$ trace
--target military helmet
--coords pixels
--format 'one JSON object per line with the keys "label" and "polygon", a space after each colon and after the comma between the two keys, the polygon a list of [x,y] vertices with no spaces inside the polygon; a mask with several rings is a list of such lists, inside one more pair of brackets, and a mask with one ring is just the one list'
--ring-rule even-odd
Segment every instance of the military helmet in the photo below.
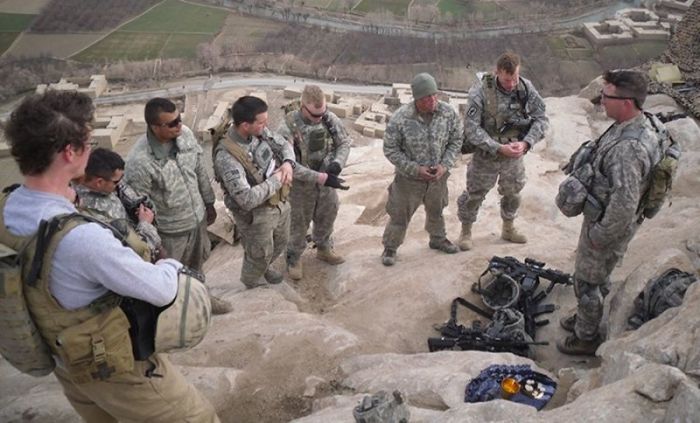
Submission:
{"label": "military helmet", "polygon": [[483,274],[479,279],[479,287],[478,292],[480,293],[483,303],[490,308],[494,310],[504,309],[515,305],[520,296],[520,284],[507,274],[497,271],[491,270]]}
{"label": "military helmet", "polygon": [[183,267],[178,274],[178,289],[176,297],[172,304],[159,315],[156,328],[155,347],[155,352],[172,352],[190,349],[200,343],[207,332],[211,319],[211,304],[208,291],[204,284],[204,275],[189,268]]}

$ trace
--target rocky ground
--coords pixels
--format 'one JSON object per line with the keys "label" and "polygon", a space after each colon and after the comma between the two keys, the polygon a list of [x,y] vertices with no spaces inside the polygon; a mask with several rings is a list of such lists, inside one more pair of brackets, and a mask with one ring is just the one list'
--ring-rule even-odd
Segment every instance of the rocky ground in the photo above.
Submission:
{"label": "rocky ground", "polygon": [[[525,246],[502,242],[496,190],[487,197],[474,230],[475,250],[448,256],[428,249],[422,208],[414,217],[394,268],[383,267],[380,260],[382,231],[387,219],[384,204],[393,169],[382,154],[381,140],[363,141],[353,148],[344,174],[352,189],[340,193],[342,205],[336,227],[336,248],[348,260],[335,268],[317,260],[311,248],[303,257],[305,279],[270,289],[246,290],[238,280],[242,258],[242,247],[220,242],[206,265],[207,279],[214,292],[235,305],[233,313],[215,317],[206,339],[194,349],[170,357],[211,401],[225,422],[353,422],[352,409],[364,394],[399,389],[407,398],[413,422],[552,421],[696,421],[700,413],[700,283],[690,289],[682,306],[668,312],[634,332],[623,333],[623,322],[630,313],[631,302],[647,280],[672,265],[687,270],[700,268],[700,127],[691,119],[678,120],[667,125],[685,150],[675,186],[672,205],[641,227],[622,264],[613,274],[614,288],[608,299],[608,340],[591,359],[559,355],[553,343],[565,334],[556,322],[576,304],[571,287],[556,287],[548,299],[559,307],[549,318],[553,323],[538,330],[538,339],[552,342],[536,349],[536,362],[509,354],[451,351],[428,354],[426,339],[435,335],[432,325],[446,321],[452,299],[460,295],[478,301],[468,290],[493,255],[536,258],[559,270],[571,272],[581,218],[568,219],[559,213],[553,200],[562,175],[558,168],[580,143],[601,133],[608,124],[603,113],[585,98],[599,89],[595,82],[579,96],[545,99],[553,127],[544,140],[525,158],[529,181],[523,192],[522,209],[517,223],[530,240]],[[545,411],[501,400],[477,404],[463,403],[465,385],[489,364],[529,363],[559,381],[559,390]],[[37,379],[19,374],[5,362],[0,360],[0,421],[79,422],[53,376]],[[459,230],[455,200],[465,186],[466,155],[453,170],[449,181],[450,203],[445,212],[449,235],[456,240]],[[676,110],[675,103],[666,96],[651,96],[646,107],[654,112]],[[478,317],[466,310],[459,315],[464,322]],[[226,226],[222,202],[218,230]]]}

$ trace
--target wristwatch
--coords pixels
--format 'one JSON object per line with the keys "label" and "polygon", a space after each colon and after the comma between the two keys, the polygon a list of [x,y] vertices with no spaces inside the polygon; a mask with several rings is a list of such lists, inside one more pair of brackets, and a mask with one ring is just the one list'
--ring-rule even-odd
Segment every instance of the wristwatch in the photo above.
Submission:
{"label": "wristwatch", "polygon": [[285,159],[284,161],[283,159],[283,163],[289,163],[292,169],[294,170],[296,167],[296,162],[293,160],[289,159]]}

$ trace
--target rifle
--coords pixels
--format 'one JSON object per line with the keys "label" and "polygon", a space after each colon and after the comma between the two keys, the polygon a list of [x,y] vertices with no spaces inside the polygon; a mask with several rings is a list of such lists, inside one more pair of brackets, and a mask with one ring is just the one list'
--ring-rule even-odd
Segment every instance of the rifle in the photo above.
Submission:
{"label": "rifle", "polygon": [[458,304],[463,306],[490,320],[494,320],[494,314],[479,307],[461,297],[457,297],[452,301],[450,312],[450,318],[445,324],[434,327],[443,336],[428,338],[428,346],[430,352],[442,350],[473,350],[495,352],[510,352],[521,356],[530,357],[530,345],[548,345],[548,342],[537,342],[524,340],[521,331],[520,336],[513,336],[501,335],[502,331],[493,332],[493,327],[483,328],[480,320],[474,320],[469,328],[457,323],[457,314]]}
{"label": "rifle", "polygon": [[503,125],[499,130],[499,135],[503,135],[514,128],[518,132],[517,139],[520,140],[525,136],[529,130],[532,124],[532,118],[528,116],[528,117],[519,118],[513,119],[506,121]]}
{"label": "rifle", "polygon": [[[501,257],[495,256],[490,260],[488,268],[482,276],[488,272],[497,275],[506,274],[521,286],[516,308],[524,315],[526,332],[534,339],[536,327],[546,325],[549,320],[536,321],[535,317],[545,313],[552,313],[556,307],[552,304],[539,305],[539,303],[550,293],[556,284],[573,285],[572,275],[556,270],[545,268],[545,263],[526,257],[524,264],[512,256]],[[478,284],[473,287],[473,291],[481,295],[490,293],[486,290],[482,289],[480,277]],[[536,293],[540,283],[540,278],[549,280],[550,284],[543,290]]]}
{"label": "rifle", "polygon": [[[129,218],[134,224],[138,224],[138,209],[142,204],[147,208],[151,209],[155,213],[155,206],[148,196],[145,195],[139,196],[134,189],[122,181],[116,187],[116,192],[126,211]],[[155,226],[155,219],[154,224]]]}
{"label": "rifle", "polygon": [[[430,352],[445,350],[472,350],[494,352],[509,352],[525,357],[529,356],[529,349],[531,345],[547,345],[550,343],[543,341],[528,341],[512,337],[497,337],[488,335],[484,330],[480,329],[480,321],[474,321],[471,328],[466,328],[460,325],[450,327],[449,323],[442,328],[442,334],[448,336],[434,337],[428,338],[428,347]],[[449,333],[455,331],[455,333]]]}
{"label": "rifle", "polygon": [[673,121],[679,119],[686,118],[687,114],[683,113],[665,112],[660,112],[655,114],[656,117],[663,123],[665,123]]}

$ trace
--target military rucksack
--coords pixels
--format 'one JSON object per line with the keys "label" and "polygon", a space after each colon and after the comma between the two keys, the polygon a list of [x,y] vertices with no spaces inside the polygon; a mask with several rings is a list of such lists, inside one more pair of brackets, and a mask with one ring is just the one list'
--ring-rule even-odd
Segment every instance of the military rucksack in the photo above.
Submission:
{"label": "military rucksack", "polygon": [[[644,218],[653,218],[660,210],[666,199],[670,194],[672,187],[672,182],[675,177],[681,153],[679,145],[675,141],[668,133],[662,121],[652,114],[645,112],[645,114],[659,136],[659,147],[662,152],[661,160],[654,165],[650,173],[650,182],[647,190],[643,195],[638,208],[638,212],[641,212]],[[652,157],[651,151],[649,152],[650,160]]]}
{"label": "military rucksack", "polygon": [[690,285],[698,280],[697,276],[692,273],[684,272],[675,268],[671,268],[658,277],[647,282],[646,286],[634,301],[634,313],[628,320],[628,328],[632,329],[636,329],[646,322],[658,316],[668,309],[673,307],[677,307],[681,305],[686,292]]}
{"label": "military rucksack", "polygon": [[14,367],[22,372],[38,377],[50,374],[56,366],[48,346],[41,336],[31,317],[24,295],[21,258],[23,251],[31,241],[19,246],[18,251],[7,245],[6,240],[2,239],[0,245],[0,327],[0,354]]}

